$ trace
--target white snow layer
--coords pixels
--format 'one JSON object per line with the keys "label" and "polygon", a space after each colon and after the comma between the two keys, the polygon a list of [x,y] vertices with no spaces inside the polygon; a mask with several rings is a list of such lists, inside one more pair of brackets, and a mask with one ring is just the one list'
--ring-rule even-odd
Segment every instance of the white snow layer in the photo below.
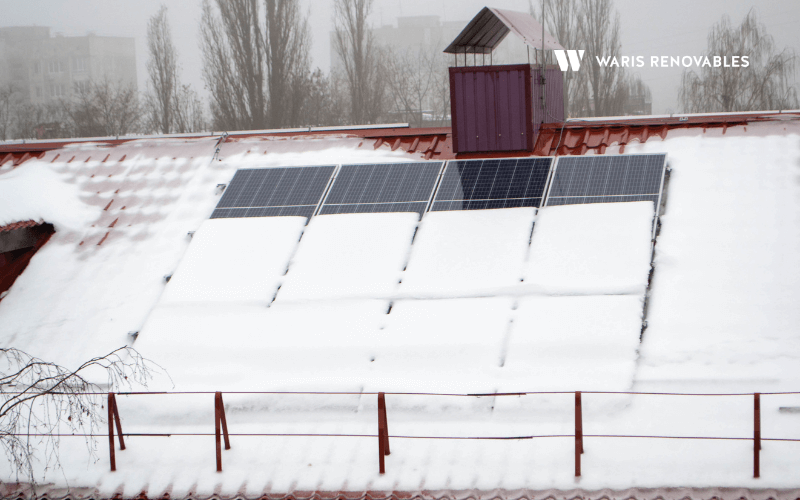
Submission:
{"label": "white snow layer", "polygon": [[270,218],[215,219],[205,220],[192,237],[192,242],[177,269],[165,289],[161,303],[208,301],[252,301],[266,304],[274,295],[287,268],[289,260],[298,243],[307,219],[303,217],[275,217]]}
{"label": "white snow layer", "polygon": [[[122,343],[131,322],[145,323],[135,347],[166,368],[179,390],[434,391],[443,393],[517,392],[530,390],[658,390],[667,392],[743,392],[799,389],[800,185],[796,182],[800,137],[773,125],[671,132],[667,140],[627,146],[626,153],[667,152],[672,171],[662,230],[655,247],[655,271],[640,345],[651,224],[643,208],[646,203],[426,214],[411,245],[414,223],[402,214],[376,214],[368,223],[386,241],[369,241],[365,218],[345,215],[314,218],[294,251],[289,243],[291,230],[272,249],[268,233],[255,236],[252,245],[289,264],[287,276],[274,277],[278,264],[232,280],[259,284],[260,291],[283,284],[270,305],[270,293],[210,296],[201,300],[169,300],[193,265],[201,267],[205,251],[190,250],[167,287],[169,293],[152,309],[163,285],[195,230],[211,213],[215,182],[228,182],[237,165],[272,164],[272,154],[242,152],[206,167],[198,162],[191,178],[162,194],[184,193],[152,212],[180,214],[179,222],[148,222],[134,238],[111,239],[89,253],[67,244],[57,234],[35,257],[0,306],[0,339],[46,358],[69,364]],[[108,457],[102,441],[97,463],[89,459],[82,439],[61,438],[65,477],[48,475],[57,485],[96,487],[104,495],[259,495],[264,492],[745,486],[753,488],[798,487],[796,443],[764,441],[760,479],[752,479],[752,442],[590,437],[597,434],[752,437],[753,396],[712,397],[583,394],[585,450],[582,478],[574,479],[574,394],[468,397],[387,395],[389,434],[407,436],[567,435],[526,441],[392,439],[386,475],[378,475],[377,439],[335,437],[232,437],[232,450],[223,451],[223,473],[214,473],[214,437],[128,438],[126,451],[117,451],[117,473],[108,472]],[[228,425],[232,433],[376,434],[376,397],[373,395],[224,394]],[[213,395],[127,396],[118,399],[124,432],[130,433],[213,433]],[[778,409],[800,406],[800,396],[762,395],[762,431],[765,437],[797,437],[797,414]],[[189,246],[205,246],[209,257],[223,248],[225,238],[204,229]],[[370,251],[348,257],[346,235],[369,245]],[[353,273],[348,285],[338,270],[324,268],[326,248],[332,261]],[[324,149],[293,160],[324,165]],[[149,188],[137,186],[137,194],[150,197]],[[151,388],[173,388],[159,379]]]}
{"label": "white snow layer", "polygon": [[369,297],[389,297],[396,288],[407,259],[419,217],[417,213],[398,213],[394,214],[361,214],[329,215],[313,217],[304,233],[302,242],[293,258],[285,281],[278,295],[278,301],[332,298]]}
{"label": "white snow layer", "polygon": [[99,209],[86,204],[79,198],[80,191],[76,186],[64,182],[63,177],[48,166],[40,163],[29,162],[24,168],[18,168],[0,176],[0,226],[22,221],[32,220],[50,222],[58,232],[70,229],[82,229],[89,225],[93,219],[99,215]]}
{"label": "white snow layer", "polygon": [[403,280],[401,291],[406,295],[424,297],[458,296],[490,294],[499,288],[516,286],[520,281],[524,259],[528,251],[535,210],[531,208],[515,208],[517,209],[441,212],[428,212],[422,221]]}
{"label": "white snow layer", "polygon": [[651,257],[651,236],[649,232],[653,226],[654,210],[652,201],[596,204],[588,208],[581,205],[571,205],[547,207],[541,210],[535,225],[530,257],[524,270],[525,282],[550,294],[617,294],[622,293],[643,294],[646,288]]}

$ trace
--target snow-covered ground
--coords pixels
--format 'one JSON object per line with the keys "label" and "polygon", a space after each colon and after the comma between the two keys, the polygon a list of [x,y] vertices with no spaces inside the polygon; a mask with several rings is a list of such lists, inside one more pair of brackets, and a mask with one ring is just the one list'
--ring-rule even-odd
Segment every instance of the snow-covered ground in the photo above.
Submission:
{"label": "snow-covered ground", "polygon": [[[60,232],[40,251],[0,305],[0,341],[68,365],[131,341],[127,331],[140,331],[134,347],[167,369],[178,391],[305,391],[469,393],[539,391],[763,392],[800,390],[800,309],[795,305],[800,293],[800,182],[800,137],[797,125],[766,124],[720,130],[671,131],[666,140],[626,146],[625,154],[666,152],[672,170],[662,229],[655,246],[655,266],[642,342],[642,318],[651,254],[652,206],[650,202],[424,214],[318,215],[307,226],[298,218],[206,220],[220,196],[215,184],[229,182],[236,168],[403,159],[399,150],[360,148],[356,139],[236,142],[212,161],[215,141],[180,146],[192,150],[110,164],[83,160],[98,153],[79,150],[79,167],[51,161],[58,151],[23,166],[52,170],[53,181],[78,186],[78,200],[97,213],[96,228]],[[61,439],[65,476],[48,475],[56,484],[95,487],[103,494],[197,495],[303,491],[584,489],[687,486],[799,487],[797,443],[765,441],[762,453],[762,479],[752,479],[752,441],[605,439],[592,434],[752,437],[753,400],[748,396],[709,397],[583,394],[585,452],[581,479],[573,478],[574,440],[570,437],[496,441],[392,439],[386,475],[378,475],[376,438],[232,436],[232,449],[223,453],[224,473],[214,473],[214,437],[129,437],[126,451],[117,451],[117,472],[111,474],[103,441],[97,463],[89,461],[82,439]],[[573,394],[482,397],[387,395],[389,431],[392,436],[471,436],[572,435]],[[374,435],[378,427],[375,395],[225,394],[228,423],[231,433],[341,433]],[[213,394],[119,397],[123,429],[130,433],[213,432]],[[800,437],[800,415],[778,407],[800,407],[800,395],[762,397],[763,437]],[[105,211],[108,201],[124,193],[137,212],[127,227],[117,200]],[[115,217],[121,218],[102,245],[96,245]],[[0,186],[18,183],[0,170]],[[103,174],[108,167],[120,181],[115,185]],[[174,388],[163,377],[152,388]],[[53,200],[72,195],[68,185]]]}

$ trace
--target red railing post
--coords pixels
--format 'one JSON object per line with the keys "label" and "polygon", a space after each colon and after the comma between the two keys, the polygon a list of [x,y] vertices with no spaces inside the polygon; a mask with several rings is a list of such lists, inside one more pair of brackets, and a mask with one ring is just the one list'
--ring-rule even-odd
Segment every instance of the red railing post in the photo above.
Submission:
{"label": "red railing post", "polygon": [[384,438],[385,442],[384,446],[385,450],[385,455],[390,455],[389,439],[388,434],[388,427],[387,412],[384,393],[379,393],[379,402],[379,416],[382,420],[384,432]]}
{"label": "red railing post", "polygon": [[385,394],[381,391],[378,395],[378,429],[379,451],[379,470],[380,474],[385,474],[385,456],[390,454],[388,432],[388,425],[386,413]]}
{"label": "red railing post", "polygon": [[215,392],[215,431],[216,453],[216,463],[218,472],[222,472],[222,467],[221,452],[222,448],[221,443],[221,429],[224,436],[225,448],[227,450],[231,448],[230,444],[228,431],[222,396],[222,392]]}
{"label": "red railing post", "polygon": [[581,455],[584,453],[583,442],[582,415],[581,392],[577,391],[575,393],[575,477],[581,477]]}
{"label": "red railing post", "polygon": [[118,409],[116,403],[115,395],[113,392],[109,392],[107,401],[108,421],[109,430],[108,435],[109,439],[110,459],[110,463],[111,471],[116,471],[115,451],[114,442],[114,431],[115,425],[118,436],[121,450],[125,450],[125,446]]}
{"label": "red railing post", "polygon": [[217,392],[218,397],[221,419],[221,423],[224,440],[226,450],[231,449],[225,411],[221,392]]}
{"label": "red railing post", "polygon": [[754,478],[760,478],[760,462],[761,440],[761,423],[760,400],[760,393],[755,393],[754,396]]}
{"label": "red railing post", "polygon": [[111,402],[113,402],[113,414],[116,425],[116,429],[121,451],[126,449],[124,441],[118,409],[115,396],[112,392],[111,395]]}
{"label": "red railing post", "polygon": [[116,471],[114,436],[114,412],[113,408],[114,400],[114,394],[110,391],[108,394],[107,408],[108,412],[108,432],[110,456],[110,471]]}

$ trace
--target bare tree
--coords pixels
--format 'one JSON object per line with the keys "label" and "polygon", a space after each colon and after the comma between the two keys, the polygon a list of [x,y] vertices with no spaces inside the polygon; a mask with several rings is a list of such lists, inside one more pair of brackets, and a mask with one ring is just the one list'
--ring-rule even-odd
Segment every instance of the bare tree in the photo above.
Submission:
{"label": "bare tree", "polygon": [[113,83],[107,79],[97,82],[91,82],[87,85],[80,87],[76,85],[71,99],[62,101],[62,107],[65,113],[69,118],[69,125],[73,136],[80,137],[103,136],[121,136],[137,131],[141,116],[141,108],[137,91],[132,85],[126,85],[121,82]]}
{"label": "bare tree", "polygon": [[203,55],[203,78],[211,94],[211,113],[214,127],[221,130],[257,129],[266,127],[266,110],[264,42],[257,0],[215,0],[213,6],[210,0],[204,0],[202,8],[201,29],[201,48]]}
{"label": "bare tree", "polygon": [[638,74],[630,74],[626,75],[625,92],[626,97],[623,111],[625,115],[647,115],[652,114],[652,94],[648,85],[643,82]]}
{"label": "bare tree", "polygon": [[373,0],[335,0],[334,7],[334,48],[343,66],[349,91],[350,111],[350,120],[356,124],[375,123],[382,115],[382,104],[384,89],[383,71],[381,71],[378,53],[368,21],[369,16],[372,10]]}
{"label": "bare tree", "polygon": [[741,56],[749,56],[747,67],[725,67],[725,59],[716,67],[713,60],[701,66],[698,74],[693,71],[684,71],[679,94],[680,103],[685,112],[722,112],[798,108],[798,98],[795,80],[797,57],[794,51],[788,47],[779,52],[776,51],[773,38],[766,31],[766,27],[758,22],[755,11],[751,10],[738,27],[732,26],[729,16],[725,15],[720,22],[714,25],[709,33],[707,55],[712,60],[714,56],[726,58],[729,65],[736,56],[741,65]]}
{"label": "bare tree", "polygon": [[447,57],[442,54],[442,43],[437,42],[418,46],[414,49],[400,50],[390,47],[383,48],[382,55],[389,115],[393,121],[407,122],[416,128],[431,124],[444,125],[449,111],[449,74],[447,68]]}
{"label": "bare tree", "polygon": [[13,109],[14,97],[16,90],[13,84],[9,83],[0,87],[0,140],[6,140],[10,138],[11,134],[11,129]]}
{"label": "bare tree", "polygon": [[203,131],[207,129],[207,125],[203,102],[190,85],[180,85],[176,90],[173,99],[173,122],[172,131],[178,133],[186,133]]}
{"label": "bare tree", "polygon": [[147,30],[147,40],[149,55],[147,66],[149,77],[149,89],[152,94],[149,109],[152,121],[156,124],[161,132],[166,134],[172,132],[174,99],[178,85],[178,70],[176,50],[172,42],[170,26],[167,17],[167,5],[162,5],[157,13],[149,19]]}
{"label": "bare tree", "polygon": [[303,91],[309,77],[309,54],[311,39],[308,17],[300,14],[299,0],[266,0],[266,29],[265,50],[269,99],[269,125],[274,128],[297,125],[298,111],[302,103],[297,100],[304,98]]}
{"label": "bare tree", "polygon": [[[554,36],[565,49],[584,49],[584,32],[581,25],[581,11],[582,5],[579,0],[543,0],[538,13],[532,0],[530,0],[530,14],[542,21],[548,32]],[[587,105],[586,101],[587,70],[578,71],[568,71],[563,73],[564,82],[565,110],[565,115],[569,117],[582,115]]]}
{"label": "bare tree", "polygon": [[[90,359],[74,370],[36,358],[20,350],[12,348],[0,348],[0,442],[18,481],[22,479],[34,486],[37,482],[35,462],[42,463],[45,473],[52,465],[59,469],[59,446],[61,434],[83,434],[90,454],[95,457],[96,445],[94,437],[104,421],[102,392],[115,392],[121,387],[130,388],[134,384],[145,386],[152,375],[151,369],[153,365],[132,348],[123,347],[103,356]],[[89,373],[96,375],[99,368],[107,377],[107,387],[102,388],[85,377]]]}
{"label": "bare tree", "polygon": [[[619,14],[613,9],[613,0],[579,0],[579,14],[578,21],[583,34],[582,39],[586,52],[586,57],[592,62],[596,56],[605,57],[620,57],[621,45],[619,39]],[[622,114],[624,106],[625,94],[625,85],[624,70],[618,66],[593,64],[589,64],[587,74],[587,85],[588,97],[591,108],[591,114],[595,116],[608,116]],[[577,105],[581,106],[579,94]]]}
{"label": "bare tree", "polygon": [[347,114],[345,108],[346,102],[345,85],[341,78],[336,74],[325,75],[318,67],[305,81],[302,93],[303,98],[299,102],[299,106],[295,105],[293,109],[297,112],[297,123],[309,126],[333,126],[346,124],[345,118]]}
{"label": "bare tree", "polygon": [[69,135],[69,130],[65,127],[68,118],[62,106],[58,103],[37,104],[25,103],[20,103],[13,107],[14,117],[13,137],[24,139],[49,139],[65,137]]}

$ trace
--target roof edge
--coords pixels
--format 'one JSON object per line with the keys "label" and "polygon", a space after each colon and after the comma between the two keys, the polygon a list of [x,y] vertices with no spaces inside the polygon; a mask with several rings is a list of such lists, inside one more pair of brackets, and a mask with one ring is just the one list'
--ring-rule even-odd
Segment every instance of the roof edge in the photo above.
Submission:
{"label": "roof edge", "polygon": [[[136,495],[124,496],[120,490],[111,496],[104,496],[95,488],[59,488],[52,485],[36,485],[36,497],[57,500],[75,500],[109,498],[116,500],[130,499],[143,500],[153,499],[166,500],[188,499],[197,500],[243,500],[248,499],[271,500],[551,500],[555,499],[574,500],[606,500],[613,499],[642,500],[701,500],[711,498],[718,500],[795,500],[800,497],[800,488],[692,487],[631,488],[623,489],[548,489],[538,490],[524,489],[508,490],[504,489],[484,490],[414,490],[400,491],[396,490],[382,491],[296,491],[287,493],[269,492],[249,496],[242,492],[227,495],[218,493],[202,495],[192,492],[180,497],[171,494],[170,488],[158,495],[150,496],[145,490]],[[27,498],[32,492],[30,484],[0,484],[0,493],[5,498]]]}

